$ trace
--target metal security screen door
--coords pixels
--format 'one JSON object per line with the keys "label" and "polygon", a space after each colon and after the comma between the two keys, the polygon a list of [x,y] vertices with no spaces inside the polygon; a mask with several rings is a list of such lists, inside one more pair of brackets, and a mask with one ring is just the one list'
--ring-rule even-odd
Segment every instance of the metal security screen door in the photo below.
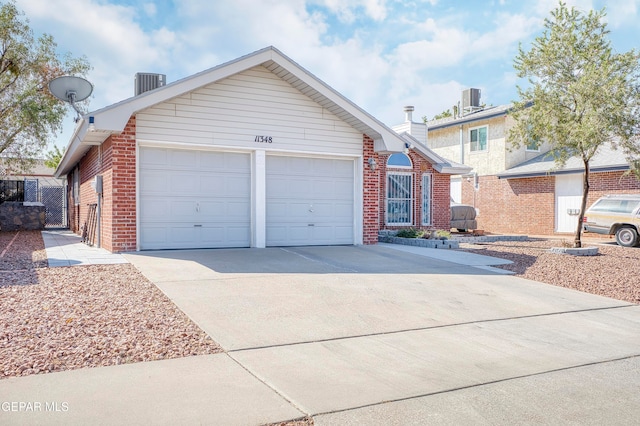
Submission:
{"label": "metal security screen door", "polygon": [[65,192],[64,187],[60,186],[56,187],[50,186],[40,186],[41,202],[45,205],[46,213],[46,226],[54,228],[67,226],[64,204],[65,202]]}
{"label": "metal security screen door", "polygon": [[413,175],[410,173],[397,173],[389,173],[387,177],[387,206],[386,213],[387,224],[392,225],[408,225],[412,224],[413,189]]}
{"label": "metal security screen door", "polygon": [[422,225],[432,225],[431,212],[431,199],[432,177],[429,173],[422,176]]}

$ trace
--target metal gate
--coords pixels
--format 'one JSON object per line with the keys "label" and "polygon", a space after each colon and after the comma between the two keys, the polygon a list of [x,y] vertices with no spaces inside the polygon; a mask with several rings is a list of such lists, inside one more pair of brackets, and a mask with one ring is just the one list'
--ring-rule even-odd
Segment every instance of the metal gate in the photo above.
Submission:
{"label": "metal gate", "polygon": [[58,228],[67,226],[65,211],[65,192],[63,186],[40,186],[40,201],[44,204],[46,213],[45,226],[48,228]]}
{"label": "metal gate", "polygon": [[38,180],[25,179],[24,192],[24,202],[37,202],[39,197],[38,191],[39,189]]}

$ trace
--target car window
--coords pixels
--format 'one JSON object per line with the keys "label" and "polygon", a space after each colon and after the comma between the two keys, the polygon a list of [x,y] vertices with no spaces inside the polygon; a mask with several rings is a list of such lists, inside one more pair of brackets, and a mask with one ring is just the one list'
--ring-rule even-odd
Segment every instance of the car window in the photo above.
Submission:
{"label": "car window", "polygon": [[638,201],[634,200],[610,199],[601,199],[592,206],[590,210],[595,212],[598,211],[606,212],[623,213],[630,214],[634,211],[638,204]]}

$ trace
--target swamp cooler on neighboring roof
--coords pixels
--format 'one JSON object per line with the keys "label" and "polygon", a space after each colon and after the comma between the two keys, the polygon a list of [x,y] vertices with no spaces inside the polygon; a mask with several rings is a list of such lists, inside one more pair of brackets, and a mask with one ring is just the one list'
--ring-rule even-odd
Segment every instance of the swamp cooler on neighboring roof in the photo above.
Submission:
{"label": "swamp cooler on neighboring roof", "polygon": [[480,108],[480,89],[474,88],[470,88],[462,91],[462,107],[464,112],[473,111]]}

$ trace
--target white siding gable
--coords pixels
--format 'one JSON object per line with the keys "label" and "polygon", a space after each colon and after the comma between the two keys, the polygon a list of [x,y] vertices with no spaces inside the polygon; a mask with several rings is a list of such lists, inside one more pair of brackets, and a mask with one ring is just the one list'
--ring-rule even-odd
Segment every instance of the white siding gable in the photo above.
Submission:
{"label": "white siding gable", "polygon": [[[362,134],[280,78],[262,66],[258,66],[144,110],[136,114],[136,131],[138,141],[193,145],[208,147],[232,147],[346,155],[362,155]],[[271,142],[264,143],[256,142],[256,136],[272,137]]]}

